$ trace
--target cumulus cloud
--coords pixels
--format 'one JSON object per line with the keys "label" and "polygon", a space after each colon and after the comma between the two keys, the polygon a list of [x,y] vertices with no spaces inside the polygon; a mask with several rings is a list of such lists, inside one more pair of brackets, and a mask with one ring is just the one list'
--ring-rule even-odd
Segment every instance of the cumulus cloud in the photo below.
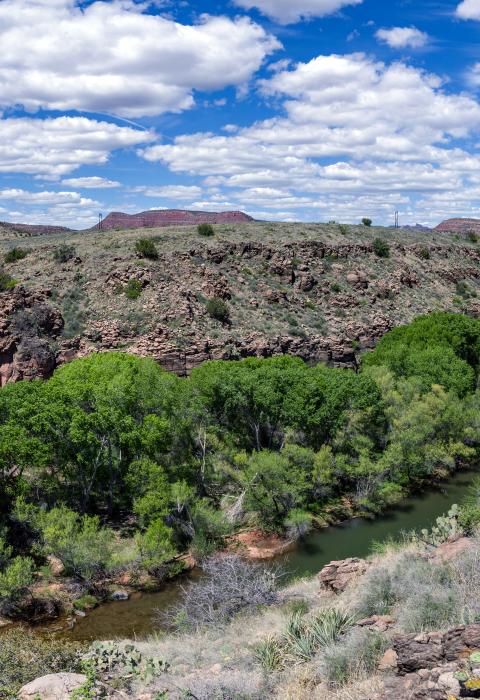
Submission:
{"label": "cumulus cloud", "polygon": [[466,20],[480,20],[480,0],[463,0],[457,7],[456,11],[456,15],[460,18]]}
{"label": "cumulus cloud", "polygon": [[121,183],[116,181],[97,176],[91,176],[89,177],[85,177],[71,178],[62,180],[62,184],[71,187],[77,187],[83,189],[109,189],[121,187]]}
{"label": "cumulus cloud", "polygon": [[319,17],[330,15],[347,6],[362,4],[363,0],[298,0],[294,1],[290,0],[235,0],[235,4],[246,9],[256,8],[263,14],[281,24],[287,24],[299,22],[302,18]]}
{"label": "cumulus cloud", "polygon": [[74,0],[3,0],[0,4],[0,25],[2,29],[2,50],[0,54],[0,105],[22,104],[29,112],[42,108],[53,110],[78,110],[99,113],[112,113],[128,117],[152,116],[168,111],[178,112],[193,107],[195,90],[214,91],[230,85],[241,85],[248,82],[267,56],[280,47],[279,41],[247,17],[233,19],[202,15],[196,25],[184,25],[164,17],[146,13],[146,3],[138,3],[133,0],[98,1],[83,8]]}
{"label": "cumulus cloud", "polygon": [[392,48],[404,48],[408,47],[413,48],[421,48],[428,44],[429,40],[428,34],[414,27],[396,27],[389,29],[379,29],[376,33],[376,38],[387,44]]}
{"label": "cumulus cloud", "polygon": [[141,193],[148,197],[175,200],[189,200],[198,197],[202,194],[202,189],[197,186],[172,185],[171,185],[157,187],[141,186],[135,188],[133,191]]}
{"label": "cumulus cloud", "polygon": [[153,133],[82,117],[61,117],[46,119],[20,118],[9,118],[0,120],[0,172],[26,173],[54,179],[71,172],[82,165],[99,165],[107,163],[110,152],[116,149],[127,148],[151,141],[154,137]]}
{"label": "cumulus cloud", "polygon": [[350,221],[367,211],[384,219],[400,204],[424,220],[427,215],[417,201],[425,202],[432,193],[445,193],[446,200],[460,189],[480,185],[477,155],[459,147],[458,140],[475,136],[480,122],[480,104],[468,95],[445,93],[440,78],[402,63],[382,64],[360,53],[344,56],[321,56],[288,70],[281,71],[260,83],[261,93],[282,100],[286,115],[265,120],[221,134],[197,133],[178,136],[173,143],[155,144],[140,151],[148,161],[164,163],[175,172],[203,176],[207,187],[216,189],[216,195],[209,198],[212,203],[226,201],[240,207],[246,203],[250,210],[297,212],[297,218],[345,218]]}

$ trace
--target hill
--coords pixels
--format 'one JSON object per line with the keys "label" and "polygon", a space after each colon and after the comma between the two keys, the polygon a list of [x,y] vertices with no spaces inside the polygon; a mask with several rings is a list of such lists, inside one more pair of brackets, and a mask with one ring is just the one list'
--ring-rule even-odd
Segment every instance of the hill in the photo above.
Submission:
{"label": "hill", "polygon": [[152,228],[172,226],[197,225],[201,223],[219,224],[224,223],[236,223],[254,221],[251,217],[239,211],[219,212],[212,212],[177,210],[151,210],[131,215],[119,212],[112,212],[104,219],[101,225],[101,230]]}
{"label": "hill", "polygon": [[471,232],[475,234],[480,234],[480,219],[464,218],[452,218],[442,222],[437,226],[435,230],[444,232],[463,233]]}
{"label": "hill", "polygon": [[[466,236],[439,231],[419,232],[413,230],[313,224],[291,224],[242,221],[215,225],[215,236],[205,239],[198,236],[196,226],[173,226],[154,229],[110,230],[72,233],[68,238],[67,255],[54,257],[66,240],[63,234],[47,234],[25,241],[26,258],[4,266],[4,272],[19,281],[15,288],[3,292],[0,310],[0,381],[48,375],[56,365],[96,350],[119,349],[154,358],[163,366],[183,376],[205,360],[290,353],[312,362],[324,361],[339,367],[356,367],[359,352],[373,347],[386,330],[433,310],[460,311],[476,315],[480,314],[480,248]],[[159,250],[157,259],[142,259],[135,251],[136,240],[147,236]],[[0,232],[0,258],[19,241],[11,232]],[[377,237],[386,242],[388,258],[375,253]]]}

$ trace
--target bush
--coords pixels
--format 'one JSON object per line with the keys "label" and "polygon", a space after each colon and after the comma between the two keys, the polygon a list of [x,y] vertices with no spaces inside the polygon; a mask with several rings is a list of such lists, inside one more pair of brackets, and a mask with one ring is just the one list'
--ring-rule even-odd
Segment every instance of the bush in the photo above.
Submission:
{"label": "bush", "polygon": [[0,270],[0,292],[7,291],[13,288],[18,282],[8,274]]}
{"label": "bush", "polygon": [[212,225],[207,223],[198,224],[197,231],[200,236],[206,237],[210,237],[214,235],[214,230]]}
{"label": "bush", "polygon": [[135,249],[137,253],[140,257],[155,260],[159,257],[158,251],[153,240],[149,239],[138,239],[135,244]]}
{"label": "bush", "polygon": [[53,253],[53,257],[55,261],[61,263],[65,263],[75,257],[76,252],[74,247],[63,242],[59,247],[55,249]]}
{"label": "bush", "polygon": [[478,241],[478,236],[475,231],[471,230],[468,230],[466,234],[468,240],[473,243],[477,243]]}
{"label": "bush", "polygon": [[6,254],[4,260],[6,264],[13,263],[23,259],[27,256],[29,251],[20,247],[14,247]]}
{"label": "bush", "polygon": [[478,476],[469,488],[466,496],[460,507],[459,520],[460,525],[467,533],[471,534],[477,529],[480,524],[480,479]]}
{"label": "bush", "polygon": [[127,285],[123,288],[123,292],[127,298],[131,300],[135,300],[139,298],[141,294],[142,290],[142,286],[140,281],[133,278],[128,281]]}
{"label": "bush", "polygon": [[390,248],[386,241],[380,238],[376,238],[373,243],[373,248],[376,255],[381,258],[386,258],[390,257]]}
{"label": "bush", "polygon": [[234,616],[243,610],[252,609],[262,605],[272,605],[278,601],[277,592],[281,571],[271,566],[251,563],[234,554],[212,556],[202,563],[203,577],[197,581],[190,581],[183,589],[183,600],[167,612],[167,619],[176,626],[193,629],[222,626],[229,622]]}
{"label": "bush", "polygon": [[371,227],[372,225],[372,220],[369,218],[363,218],[362,220],[362,224],[367,227]]}
{"label": "bush", "polygon": [[347,235],[349,232],[349,228],[347,225],[343,224],[339,224],[339,231],[341,235]]}
{"label": "bush", "polygon": [[418,254],[420,258],[425,260],[429,260],[431,256],[429,249],[424,247],[419,250]]}
{"label": "bush", "polygon": [[81,654],[84,650],[82,645],[53,637],[37,635],[20,629],[16,629],[2,633],[0,647],[0,700],[14,700],[20,687],[38,678],[51,673],[68,672],[81,672]]}
{"label": "bush", "polygon": [[221,299],[215,296],[215,298],[208,300],[206,304],[206,309],[210,317],[223,323],[228,323],[230,319],[230,313],[228,305]]}
{"label": "bush", "polygon": [[327,649],[321,658],[320,663],[322,674],[326,677],[329,684],[334,687],[341,687],[345,685],[353,678],[365,676],[374,672],[383,653],[388,648],[388,643],[381,634],[363,629],[356,629],[349,634],[346,639]]}

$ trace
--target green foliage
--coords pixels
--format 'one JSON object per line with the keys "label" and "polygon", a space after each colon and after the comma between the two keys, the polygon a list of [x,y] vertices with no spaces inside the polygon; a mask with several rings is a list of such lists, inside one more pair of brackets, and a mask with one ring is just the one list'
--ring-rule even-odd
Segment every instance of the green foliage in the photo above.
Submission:
{"label": "green foliage", "polygon": [[343,641],[327,649],[321,660],[321,669],[331,687],[339,688],[345,685],[354,678],[364,677],[374,672],[382,655],[389,644],[381,634],[364,629],[354,631]]}
{"label": "green foliage", "polygon": [[71,245],[63,243],[55,249],[53,253],[53,257],[56,262],[61,263],[65,263],[74,258],[76,254],[75,248]]}
{"label": "green foliage", "polygon": [[210,237],[214,235],[214,229],[212,225],[207,223],[202,223],[197,226],[197,231],[200,236],[206,237]]}
{"label": "green foliage", "polygon": [[343,224],[339,224],[339,231],[341,235],[347,235],[349,232],[349,228],[347,225]]}
{"label": "green foliage", "polygon": [[54,508],[49,511],[42,510],[19,501],[16,508],[16,516],[18,520],[29,524],[32,529],[38,533],[40,540],[40,552],[45,555],[55,555],[63,564],[67,574],[88,582],[93,580],[101,574],[108,570],[112,562],[114,537],[113,531],[101,527],[98,516],[81,516],[63,506]]}
{"label": "green foliage", "polygon": [[14,247],[5,254],[4,261],[7,264],[13,263],[23,259],[28,255],[29,251],[23,248],[19,247]]}
{"label": "green foliage", "polygon": [[0,602],[16,600],[25,593],[34,581],[34,563],[32,559],[28,557],[17,556],[9,561],[5,566],[4,570],[0,572]]}
{"label": "green foliage", "polygon": [[373,222],[372,221],[370,218],[365,217],[363,218],[362,219],[362,224],[366,227],[371,227]]}
{"label": "green foliage", "polygon": [[216,298],[209,299],[206,303],[206,310],[210,317],[223,323],[228,323],[230,320],[230,311],[228,306],[226,302],[219,298],[215,297]]}
{"label": "green foliage", "polygon": [[478,236],[475,231],[471,230],[468,230],[466,234],[468,240],[473,243],[477,243],[478,241]]}
{"label": "green foliage", "polygon": [[459,520],[460,511],[458,507],[455,503],[446,515],[438,517],[434,526],[430,529],[422,529],[418,536],[420,540],[434,546],[438,546],[463,533]]}
{"label": "green foliage", "polygon": [[12,289],[18,282],[8,274],[0,269],[0,293]]}
{"label": "green foliage", "polygon": [[137,240],[135,244],[135,251],[140,257],[155,260],[159,257],[158,251],[153,240],[147,238],[143,238]]}
{"label": "green foliage", "polygon": [[480,524],[480,478],[477,477],[471,485],[465,498],[460,505],[459,518],[459,525],[469,534],[473,534]]}
{"label": "green foliage", "polygon": [[39,677],[52,673],[80,671],[80,657],[83,647],[77,643],[73,643],[63,639],[35,634],[21,629],[2,632],[0,647],[0,700],[15,700],[19,688]]}
{"label": "green foliage", "polygon": [[373,249],[377,257],[384,258],[390,258],[390,248],[388,244],[385,240],[380,238],[376,238],[373,242]]}
{"label": "green foliage", "polygon": [[172,539],[172,530],[160,519],[153,519],[144,532],[137,534],[136,540],[143,564],[147,570],[153,573],[157,573],[160,567],[175,556],[176,552]]}
{"label": "green foliage", "polygon": [[142,292],[142,286],[140,281],[132,277],[128,282],[123,288],[123,292],[127,298],[131,300],[135,300],[139,298]]}
{"label": "green foliage", "polygon": [[120,679],[132,679],[141,680],[147,684],[151,683],[156,677],[168,671],[170,665],[162,659],[157,659],[146,657],[132,644],[126,644],[122,646],[114,642],[95,642],[90,648],[86,658],[88,665],[101,677],[106,674],[109,678],[113,675]]}
{"label": "green foliage", "polygon": [[424,260],[429,260],[431,257],[429,249],[425,247],[422,247],[418,252],[419,257]]}

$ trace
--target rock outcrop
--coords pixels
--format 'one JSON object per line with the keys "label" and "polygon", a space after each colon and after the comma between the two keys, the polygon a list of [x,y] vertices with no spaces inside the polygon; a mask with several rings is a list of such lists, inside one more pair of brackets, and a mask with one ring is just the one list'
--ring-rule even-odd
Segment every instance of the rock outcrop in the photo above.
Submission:
{"label": "rock outcrop", "polygon": [[85,675],[73,673],[59,673],[57,674],[50,674],[35,680],[21,688],[18,694],[18,700],[38,700],[39,697],[42,700],[69,700],[72,693],[83,685],[87,679]]}
{"label": "rock outcrop", "polygon": [[120,212],[112,212],[104,219],[100,226],[101,230],[123,229],[155,228],[157,227],[195,225],[203,223],[217,224],[224,223],[232,223],[251,222],[253,218],[239,211],[215,212],[192,211],[182,210],[152,210],[131,215]]}
{"label": "rock outcrop", "polygon": [[362,559],[356,558],[349,558],[344,560],[331,562],[321,570],[317,577],[322,587],[333,591],[336,593],[342,593],[353,579],[365,573],[368,567],[368,562]]}
{"label": "rock outcrop", "polygon": [[480,219],[464,218],[452,218],[442,222],[434,229],[438,231],[458,233],[465,233],[472,231],[475,233],[480,233]]}

